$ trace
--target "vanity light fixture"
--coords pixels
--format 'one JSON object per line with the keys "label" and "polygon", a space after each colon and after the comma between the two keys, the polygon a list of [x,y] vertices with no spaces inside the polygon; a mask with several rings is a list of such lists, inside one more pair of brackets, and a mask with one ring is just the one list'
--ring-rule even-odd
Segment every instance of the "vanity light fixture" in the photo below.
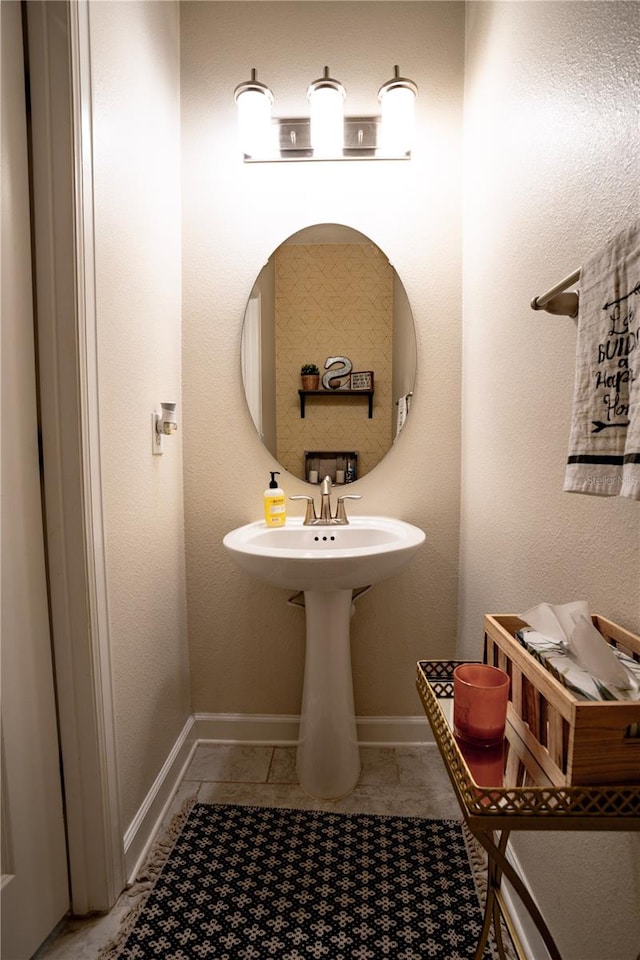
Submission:
{"label": "vanity light fixture", "polygon": [[395,65],[393,78],[382,85],[378,92],[381,115],[352,117],[344,117],[345,87],[329,75],[329,68],[325,66],[323,76],[310,84],[307,92],[310,108],[310,118],[271,118],[274,95],[267,86],[256,79],[256,69],[251,70],[251,79],[235,88],[234,97],[237,104],[240,141],[245,162],[262,162],[287,160],[410,159],[413,140],[414,114],[417,86],[413,81],[400,76],[399,67]]}

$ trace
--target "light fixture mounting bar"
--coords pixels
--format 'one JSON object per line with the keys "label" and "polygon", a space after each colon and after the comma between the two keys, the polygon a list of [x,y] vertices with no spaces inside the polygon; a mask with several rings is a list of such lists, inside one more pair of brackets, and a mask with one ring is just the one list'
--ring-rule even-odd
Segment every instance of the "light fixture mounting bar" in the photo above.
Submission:
{"label": "light fixture mounting bar", "polygon": [[380,155],[378,147],[381,118],[377,116],[344,118],[344,146],[341,154],[334,157],[315,158],[311,145],[310,118],[273,118],[272,123],[276,130],[275,141],[278,146],[278,151],[275,155],[265,156],[244,156],[245,162],[261,162],[309,160],[387,159],[400,160],[410,159],[410,152],[394,155]]}

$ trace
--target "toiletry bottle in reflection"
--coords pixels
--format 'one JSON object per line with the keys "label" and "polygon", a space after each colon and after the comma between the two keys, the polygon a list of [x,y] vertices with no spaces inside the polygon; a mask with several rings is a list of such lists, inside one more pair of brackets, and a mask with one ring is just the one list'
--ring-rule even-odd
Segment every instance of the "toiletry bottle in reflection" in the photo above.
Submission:
{"label": "toiletry bottle in reflection", "polygon": [[264,493],[264,515],[267,526],[272,527],[279,527],[284,525],[286,520],[286,509],[285,496],[283,490],[279,487],[275,477],[280,473],[277,471],[270,472],[271,479],[268,487]]}
{"label": "toiletry bottle in reflection", "polygon": [[353,461],[351,457],[347,458],[346,466],[345,475],[344,479],[345,483],[352,483],[355,479],[355,466]]}

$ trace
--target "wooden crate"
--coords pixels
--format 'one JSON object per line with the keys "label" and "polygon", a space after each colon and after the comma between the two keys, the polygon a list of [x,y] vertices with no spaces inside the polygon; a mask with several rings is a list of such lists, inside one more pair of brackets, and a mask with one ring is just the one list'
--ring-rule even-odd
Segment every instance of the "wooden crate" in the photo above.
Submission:
{"label": "wooden crate", "polygon": [[[485,661],[507,671],[511,679],[509,719],[522,739],[556,786],[600,784],[640,784],[640,737],[634,735],[640,722],[640,701],[608,701],[596,702],[579,700],[524,648],[515,637],[515,632],[527,625],[515,615],[485,615]],[[640,661],[640,638],[605,618],[594,614],[593,623],[606,640],[635,659]]]}

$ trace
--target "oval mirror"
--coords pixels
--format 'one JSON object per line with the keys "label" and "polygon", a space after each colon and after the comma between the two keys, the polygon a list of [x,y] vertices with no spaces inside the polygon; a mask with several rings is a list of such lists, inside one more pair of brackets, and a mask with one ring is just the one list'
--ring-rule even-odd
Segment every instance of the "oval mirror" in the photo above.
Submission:
{"label": "oval mirror", "polygon": [[[241,355],[245,394],[254,424],[267,449],[287,472],[314,484],[329,474],[334,483],[350,482],[370,472],[385,456],[405,423],[414,384],[416,365],[416,341],[412,312],[401,280],[380,248],[357,230],[338,224],[315,224],[296,233],[278,247],[260,273],[250,294],[243,325]],[[319,382],[302,381],[302,366],[318,367]]]}

